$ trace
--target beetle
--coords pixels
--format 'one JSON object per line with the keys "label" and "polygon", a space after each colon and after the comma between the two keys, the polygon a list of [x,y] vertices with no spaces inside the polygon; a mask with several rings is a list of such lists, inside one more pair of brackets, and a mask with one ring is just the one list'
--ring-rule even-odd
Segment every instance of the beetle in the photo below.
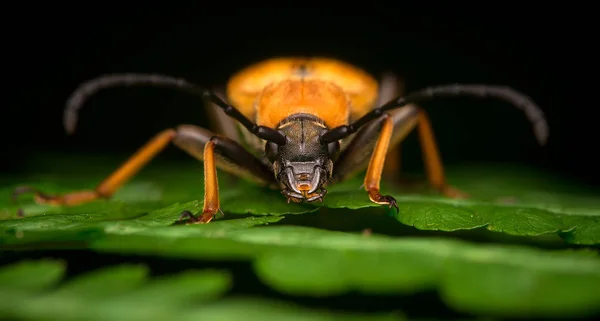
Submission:
{"label": "beetle", "polygon": [[205,188],[203,212],[195,217],[186,211],[185,223],[209,223],[220,209],[217,175],[217,168],[274,189],[279,189],[288,202],[305,202],[323,201],[328,184],[343,181],[366,169],[364,187],[371,202],[399,209],[396,200],[391,196],[380,193],[380,181],[383,172],[395,171],[396,162],[385,162],[387,155],[395,155],[400,143],[413,129],[417,128],[429,184],[447,197],[468,197],[465,193],[447,184],[442,163],[427,113],[417,103],[440,97],[467,96],[496,98],[506,101],[523,110],[534,127],[534,133],[539,143],[544,145],[548,136],[548,127],[542,111],[529,97],[509,87],[472,84],[454,84],[428,87],[402,96],[399,80],[392,74],[387,74],[379,80],[362,69],[344,61],[322,57],[279,57],[265,60],[246,67],[231,77],[226,85],[226,94],[199,86],[184,79],[157,74],[113,74],[101,76],[83,83],[75,90],[67,102],[64,115],[64,125],[68,133],[74,133],[77,121],[77,113],[87,99],[99,90],[120,86],[156,86],[172,88],[202,97],[216,126],[214,131],[191,125],[181,125],[158,133],[93,190],[78,191],[61,195],[48,195],[30,187],[20,187],[16,193],[33,192],[37,203],[70,206],[110,197],[168,144],[172,143],[204,163]]}

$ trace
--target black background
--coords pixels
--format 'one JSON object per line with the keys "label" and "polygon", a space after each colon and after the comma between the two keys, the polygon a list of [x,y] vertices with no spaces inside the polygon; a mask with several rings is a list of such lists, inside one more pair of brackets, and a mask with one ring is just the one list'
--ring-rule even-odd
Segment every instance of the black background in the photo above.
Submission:
{"label": "black background", "polygon": [[[158,131],[182,123],[208,125],[202,105],[196,98],[168,90],[141,88],[112,89],[99,93],[84,106],[76,135],[67,136],[62,127],[62,108],[71,91],[82,81],[107,73],[122,72],[157,72],[182,77],[204,85],[223,85],[232,73],[249,64],[265,58],[284,55],[326,55],[351,62],[377,75],[386,70],[402,73],[409,91],[432,85],[459,82],[509,85],[530,96],[544,109],[550,125],[550,138],[547,146],[539,147],[522,112],[503,102],[465,98],[438,100],[422,104],[429,112],[445,163],[452,164],[475,161],[520,162],[561,172],[591,184],[598,184],[597,127],[595,118],[597,74],[594,23],[579,15],[568,15],[566,9],[559,16],[539,11],[520,16],[498,12],[495,7],[460,15],[442,11],[437,15],[399,15],[400,8],[372,8],[352,7],[363,12],[351,14],[330,8],[306,6],[280,11],[272,9],[242,9],[231,3],[227,10],[212,8],[209,4],[191,3],[168,6],[163,3],[128,8],[99,4],[65,7],[42,5],[6,13],[11,20],[4,19],[5,89],[2,118],[3,132],[2,172],[13,172],[25,169],[20,165],[37,151],[60,151],[76,153],[131,153]],[[407,167],[420,168],[420,155],[415,134],[408,138],[403,158]],[[170,147],[161,158],[184,158],[189,156]]]}

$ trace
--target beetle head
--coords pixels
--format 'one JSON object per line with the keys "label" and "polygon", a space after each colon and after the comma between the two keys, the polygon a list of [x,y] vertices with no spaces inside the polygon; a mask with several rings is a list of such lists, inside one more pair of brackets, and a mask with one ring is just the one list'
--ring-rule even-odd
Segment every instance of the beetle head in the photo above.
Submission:
{"label": "beetle head", "polygon": [[339,149],[338,141],[325,145],[321,144],[319,138],[328,129],[313,117],[306,115],[296,115],[287,119],[279,126],[278,131],[286,137],[286,145],[278,145],[268,141],[265,147],[266,155],[272,163],[275,176],[281,186],[282,192],[289,200],[295,202],[308,201],[322,201],[327,191],[324,187],[331,177],[333,168],[333,161]]}

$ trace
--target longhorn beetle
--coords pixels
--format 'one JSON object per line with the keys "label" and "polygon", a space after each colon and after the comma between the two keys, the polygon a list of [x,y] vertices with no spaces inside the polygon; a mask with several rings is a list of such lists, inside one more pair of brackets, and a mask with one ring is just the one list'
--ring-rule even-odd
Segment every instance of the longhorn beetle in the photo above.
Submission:
{"label": "longhorn beetle", "polygon": [[398,209],[395,198],[380,193],[380,179],[384,171],[394,171],[395,161],[384,166],[387,155],[392,155],[409,132],[417,127],[429,184],[443,195],[450,197],[462,197],[467,195],[446,183],[443,167],[428,116],[416,103],[439,97],[461,96],[490,97],[504,100],[523,110],[534,126],[534,131],[539,144],[545,144],[548,134],[548,126],[540,109],[526,96],[508,87],[466,84],[455,84],[431,87],[401,95],[398,81],[390,74],[382,78],[380,83],[371,75],[359,68],[335,59],[286,57],[271,59],[254,64],[233,75],[227,85],[226,100],[215,91],[195,85],[185,80],[157,74],[117,74],[101,76],[81,84],[68,100],[64,115],[64,124],[68,133],[73,133],[77,122],[77,113],[87,98],[99,90],[119,86],[147,85],[174,88],[203,98],[208,104],[211,117],[216,121],[218,133],[192,125],[183,125],[160,132],[94,189],[74,192],[63,195],[48,195],[29,187],[18,188],[14,193],[34,192],[36,203],[71,206],[110,196],[171,142],[204,163],[205,192],[203,213],[196,216],[187,214],[188,223],[209,223],[220,208],[217,177],[217,168],[254,181],[262,185],[280,189],[289,202],[322,201],[326,194],[326,184],[342,181],[365,169],[364,186],[370,201]]}

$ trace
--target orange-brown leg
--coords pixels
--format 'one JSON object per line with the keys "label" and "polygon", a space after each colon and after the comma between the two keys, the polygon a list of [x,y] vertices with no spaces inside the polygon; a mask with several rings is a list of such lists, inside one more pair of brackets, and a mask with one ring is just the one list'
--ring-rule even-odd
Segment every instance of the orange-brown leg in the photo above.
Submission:
{"label": "orange-brown leg", "polygon": [[76,191],[62,195],[49,195],[29,187],[18,187],[13,196],[27,192],[34,192],[35,201],[40,204],[72,206],[87,203],[102,198],[108,198],[113,195],[116,191],[162,150],[169,144],[176,135],[176,131],[172,129],[168,129],[159,133],[141,148],[122,165],[103,181],[93,190]]}
{"label": "orange-brown leg", "polygon": [[[407,121],[405,126],[400,126],[397,130],[403,131],[402,137],[416,124],[418,128],[419,137],[422,148],[422,152],[429,183],[436,189],[444,195],[452,198],[467,197],[467,194],[460,191],[446,184],[446,180],[443,166],[435,140],[430,122],[425,112],[419,109],[417,113],[412,115],[407,113],[408,117],[413,119],[416,117],[416,123],[413,121]],[[395,199],[388,195],[381,195],[380,190],[380,182],[394,127],[394,123],[389,115],[384,115],[378,138],[375,145],[367,170],[364,182],[365,189],[368,193],[370,200],[378,204],[385,204],[398,209]]]}
{"label": "orange-brown leg", "polygon": [[[399,76],[391,72],[387,72],[381,77],[379,94],[376,106],[380,106],[399,96],[404,95],[405,91],[405,83]],[[385,163],[383,169],[383,174],[387,177],[400,178],[401,162],[401,144],[397,143],[389,147]]]}
{"label": "orange-brown leg", "polygon": [[[219,199],[217,175],[217,164],[222,169],[229,172],[254,178],[258,181],[267,184],[273,183],[273,176],[271,170],[259,160],[234,141],[225,137],[220,137],[209,131],[192,125],[180,125],[177,130],[168,129],[158,134],[141,148],[107,178],[103,181],[93,190],[78,191],[61,195],[49,195],[28,187],[17,188],[14,196],[26,192],[34,192],[36,202],[43,204],[70,206],[82,204],[101,198],[109,198],[124,184],[128,181],[145,165],[171,142],[191,155],[204,162],[204,172],[205,188],[203,213],[197,218],[192,217],[189,222],[198,223],[205,223],[210,222],[219,209]],[[214,153],[218,153],[224,162],[218,163]]]}
{"label": "orange-brown leg", "polygon": [[386,158],[390,141],[392,136],[393,126],[392,120],[388,115],[384,115],[384,117],[379,136],[372,154],[364,181],[364,187],[368,194],[371,201],[378,204],[385,204],[395,208],[398,212],[398,207],[395,200],[392,196],[380,194],[380,184],[381,176]]}
{"label": "orange-brown leg", "polygon": [[204,203],[202,214],[196,217],[194,217],[191,213],[187,211],[182,214],[181,219],[187,218],[187,222],[192,223],[207,223],[211,221],[219,209],[220,208],[219,199],[219,194],[216,164],[214,152],[215,152],[215,145],[214,141],[210,140],[204,145],[204,182],[205,186]]}
{"label": "orange-brown leg", "polygon": [[447,184],[443,166],[439,153],[433,131],[430,121],[425,111],[420,110],[418,114],[418,131],[420,142],[422,149],[422,153],[429,182],[436,189],[446,196],[453,198],[465,198],[469,196],[467,194],[457,189],[452,187]]}

